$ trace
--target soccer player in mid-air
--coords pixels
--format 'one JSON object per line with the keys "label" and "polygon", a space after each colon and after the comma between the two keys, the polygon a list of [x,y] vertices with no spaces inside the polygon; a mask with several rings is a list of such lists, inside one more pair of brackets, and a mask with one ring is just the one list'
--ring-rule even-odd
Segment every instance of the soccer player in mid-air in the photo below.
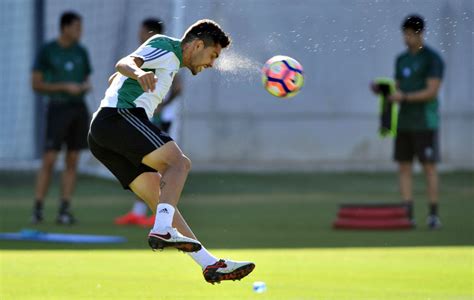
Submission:
{"label": "soccer player in mid-air", "polygon": [[146,202],[156,215],[155,223],[148,236],[148,243],[153,250],[171,247],[186,252],[202,267],[205,280],[211,283],[218,283],[224,280],[239,280],[252,272],[255,266],[253,263],[218,259],[203,247],[197,239],[177,208],[178,202],[191,165],[189,160],[170,136],[151,123],[149,119],[168,91],[175,75],[181,67],[187,67],[194,76],[206,68],[211,68],[223,49],[230,45],[230,38],[215,21],[205,19],[197,22],[188,28],[181,40],[161,35],[156,35],[150,38],[135,51],[117,62],[116,67],[118,73],[114,77],[92,120],[88,137],[89,147],[94,156],[104,164],[117,178],[125,189],[129,189]]}

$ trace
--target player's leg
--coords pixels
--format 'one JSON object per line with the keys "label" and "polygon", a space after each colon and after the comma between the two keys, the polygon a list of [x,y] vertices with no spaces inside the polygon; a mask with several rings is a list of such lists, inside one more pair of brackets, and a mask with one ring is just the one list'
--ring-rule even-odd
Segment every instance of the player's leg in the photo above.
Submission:
{"label": "player's leg", "polygon": [[[176,228],[185,236],[197,240],[193,232],[177,208],[176,205],[179,199],[188,173],[190,168],[190,164],[182,153],[178,146],[173,142],[169,142],[164,146],[145,156],[143,162],[154,167],[162,172],[160,202],[173,204],[174,209],[173,226]],[[225,260],[219,260],[209,252],[206,248],[201,246],[199,251],[188,253],[195,262],[201,266],[205,280],[211,283],[218,283],[224,280],[239,280],[251,273],[255,266],[252,262],[248,262]],[[158,208],[154,229],[159,230],[157,226],[163,217]],[[166,183],[172,181],[172,186]],[[164,202],[166,198],[169,202]],[[178,161],[185,158],[182,162]]]}
{"label": "player's leg", "polygon": [[[156,209],[160,200],[156,195],[160,195],[160,184],[162,179],[159,173],[144,173],[139,176],[130,184],[130,188],[142,199],[148,204],[153,213],[156,213]],[[177,208],[175,208],[173,218],[171,221],[173,227],[177,228],[180,233],[187,237],[197,240],[196,236],[186,222]],[[219,260],[213,256],[203,247],[198,252],[190,253],[191,257],[204,268],[215,263]],[[163,214],[162,217],[168,217],[168,214]]]}
{"label": "player's leg", "polygon": [[417,155],[422,165],[426,181],[426,188],[429,201],[429,213],[427,221],[428,226],[432,229],[436,229],[441,227],[441,222],[438,215],[438,200],[439,178],[436,165],[440,158],[439,152],[438,135],[437,131],[428,131],[417,132],[417,142],[416,147],[417,151]]}
{"label": "player's leg", "polygon": [[35,187],[35,201],[33,210],[32,221],[35,224],[43,222],[43,213],[44,199],[46,195],[50,185],[52,174],[57,156],[59,151],[53,150],[48,150],[43,154],[41,166],[37,174],[36,182]]}
{"label": "player's leg", "polygon": [[[434,205],[438,203],[438,193],[439,179],[437,171],[436,164],[432,163],[423,163],[423,168],[426,180],[427,186],[427,193],[429,201],[431,205]],[[433,214],[437,214],[435,211]]]}
{"label": "player's leg", "polygon": [[80,150],[87,148],[87,137],[89,121],[89,115],[86,107],[84,103],[80,102],[81,103],[72,103],[62,108],[62,115],[65,120],[63,124],[65,131],[63,134],[67,149],[65,157],[65,167],[62,174],[61,191],[60,201],[57,220],[57,224],[64,224],[69,225],[73,224],[77,221],[71,212],[71,203],[73,192],[75,188],[77,177],[77,168],[80,156]]}
{"label": "player's leg", "polygon": [[57,222],[59,224],[68,224],[66,225],[74,224],[76,221],[71,211],[71,200],[73,192],[74,191],[77,178],[77,167],[80,155],[80,151],[76,150],[67,150],[65,157],[65,167],[62,174],[61,191],[60,205],[58,213]]}
{"label": "player's leg", "polygon": [[171,141],[143,157],[142,163],[154,169],[159,171],[162,175],[160,186],[161,186],[161,199],[160,203],[166,203],[176,207],[178,202],[186,180],[191,167],[191,161],[184,155],[179,147],[174,141]]}
{"label": "player's leg", "polygon": [[432,229],[437,229],[442,226],[441,221],[438,215],[438,199],[439,179],[435,163],[423,163],[423,167],[426,180],[427,187],[427,191],[429,202],[429,215],[427,221],[428,226]]}
{"label": "player's leg", "polygon": [[399,162],[399,187],[401,196],[403,200],[407,202],[409,201],[413,198],[412,193],[412,162]]}
{"label": "player's leg", "polygon": [[175,206],[165,203],[160,203],[160,185],[162,177],[158,172],[145,172],[136,177],[129,185],[130,189],[139,197],[145,201],[153,212],[159,212],[153,228],[150,232],[149,237],[149,244],[152,249],[162,249],[166,247],[173,247],[186,252],[194,252],[201,249],[201,244],[194,238],[183,235],[173,227],[173,220],[177,215]]}
{"label": "player's leg", "polygon": [[[205,247],[201,246],[198,251],[186,251],[196,263],[201,266],[205,280],[210,283],[218,283],[225,280],[240,280],[252,272],[256,265],[251,262],[226,260],[219,260],[208,251]],[[142,199],[149,204],[150,208],[154,213],[160,199],[155,195],[159,195],[160,177],[157,173],[143,173],[134,180],[130,185],[131,189]],[[177,208],[175,207],[172,222],[172,226],[176,228],[185,236],[197,241],[197,238]],[[153,243],[159,242],[159,240],[149,240],[151,247],[156,247]],[[170,214],[160,214],[161,218],[169,218]]]}
{"label": "player's leg", "polygon": [[35,198],[32,219],[32,223],[36,224],[42,222],[43,218],[43,206],[44,200],[49,188],[56,160],[63,140],[65,128],[64,124],[65,120],[64,115],[62,112],[62,107],[53,103],[49,103],[47,108],[46,121],[46,132],[44,148],[44,152],[42,158],[42,163],[37,175],[35,187]]}
{"label": "player's leg", "polygon": [[[227,259],[218,259],[213,255],[203,246],[198,252],[189,252],[188,254],[201,268],[203,272],[203,275],[206,281],[213,284],[226,280],[239,280],[245,277],[252,272],[255,267],[254,263],[246,261],[234,261]],[[198,240],[179,211],[177,209],[174,216],[173,225],[175,227],[186,236]]]}
{"label": "player's leg", "polygon": [[408,216],[410,220],[414,223],[413,203],[412,184],[412,163],[415,152],[413,137],[411,132],[398,131],[395,141],[394,158],[398,165],[399,188],[401,197],[403,202],[406,207]]}

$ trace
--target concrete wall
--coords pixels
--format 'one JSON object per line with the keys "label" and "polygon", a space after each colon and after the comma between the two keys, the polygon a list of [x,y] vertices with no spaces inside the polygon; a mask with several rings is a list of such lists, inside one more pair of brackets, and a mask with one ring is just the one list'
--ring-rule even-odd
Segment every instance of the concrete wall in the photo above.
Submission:
{"label": "concrete wall", "polygon": [[[392,144],[391,139],[381,140],[377,135],[377,102],[366,86],[376,76],[393,76],[394,57],[404,49],[400,28],[401,21],[407,14],[418,12],[427,18],[427,43],[439,51],[447,65],[441,96],[441,148],[445,166],[473,168],[474,164],[473,148],[474,108],[472,99],[473,65],[473,42],[472,1],[286,1],[251,1],[227,1],[223,3],[216,2],[196,17],[214,16],[233,35],[234,43],[230,53],[255,61],[258,66],[274,54],[285,54],[298,59],[305,67],[305,89],[292,100],[279,100],[267,94],[260,86],[258,73],[245,68],[241,73],[211,72],[199,78],[189,78],[183,113],[182,145],[197,165],[215,168],[217,161],[222,168],[273,168],[284,169],[383,168],[391,166]],[[195,15],[187,15],[188,24],[195,19]]]}
{"label": "concrete wall", "polygon": [[24,159],[31,159],[35,153],[34,140],[34,96],[30,86],[30,72],[32,60],[34,53],[33,19],[34,13],[32,0],[1,0],[0,5],[0,88],[2,92],[0,103],[0,166],[3,160]]}
{"label": "concrete wall", "polygon": [[[224,0],[220,1],[184,0],[113,0],[46,0],[46,32],[48,39],[58,35],[58,17],[65,9],[73,9],[84,15],[84,29],[83,42],[90,51],[94,69],[93,79],[94,89],[88,99],[91,110],[95,110],[106,88],[106,81],[117,59],[133,50],[137,45],[137,33],[140,22],[144,17],[157,16],[166,21],[168,33],[180,37],[182,30],[200,18],[210,18],[217,21],[232,35],[233,43],[231,49],[224,51],[217,70],[207,70],[195,78],[185,68],[181,72],[185,81],[185,89],[180,108],[179,144],[193,161],[194,169],[314,170],[323,169],[381,169],[392,168],[392,140],[378,138],[377,99],[368,91],[368,84],[375,77],[392,76],[395,56],[404,49],[400,28],[401,20],[410,13],[419,13],[427,19],[426,42],[441,54],[447,66],[441,93],[441,146],[444,168],[474,168],[473,41],[473,0],[398,1],[300,0],[289,1],[275,0]],[[281,100],[270,95],[261,87],[259,69],[268,58],[278,54],[290,55],[300,61],[305,69],[305,86],[301,93],[291,100]]]}

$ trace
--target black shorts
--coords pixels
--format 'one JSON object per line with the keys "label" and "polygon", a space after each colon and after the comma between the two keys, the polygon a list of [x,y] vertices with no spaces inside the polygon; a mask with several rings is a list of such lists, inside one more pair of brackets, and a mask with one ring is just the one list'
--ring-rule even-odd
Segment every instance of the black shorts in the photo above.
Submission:
{"label": "black shorts", "polygon": [[45,151],[52,150],[59,151],[64,143],[66,145],[68,150],[73,150],[71,151],[87,148],[87,135],[89,123],[89,114],[86,106],[84,102],[71,103],[55,102],[50,102],[47,107],[46,130],[46,139],[44,147]]}
{"label": "black shorts", "polygon": [[92,120],[88,137],[88,142],[92,154],[108,168],[120,182],[125,189],[129,189],[130,183],[141,174],[145,172],[157,172],[152,168],[142,164],[142,158],[173,139],[170,136],[163,132],[150,122],[143,108],[122,109],[120,108],[101,108],[97,114]]}
{"label": "black shorts", "polygon": [[425,131],[398,131],[395,141],[394,157],[395,161],[401,162],[406,161],[413,161],[415,155],[421,163],[428,162],[435,163],[440,161],[440,152],[438,138],[438,130],[427,130]]}

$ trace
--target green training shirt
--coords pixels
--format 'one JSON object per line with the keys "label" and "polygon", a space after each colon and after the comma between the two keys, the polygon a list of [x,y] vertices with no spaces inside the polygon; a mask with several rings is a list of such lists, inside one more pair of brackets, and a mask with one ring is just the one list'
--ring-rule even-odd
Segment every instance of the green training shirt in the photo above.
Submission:
{"label": "green training shirt", "polygon": [[162,35],[155,35],[148,40],[143,44],[134,52],[130,56],[141,58],[144,62],[140,69],[154,72],[157,78],[157,83],[153,92],[145,92],[136,80],[130,78],[118,73],[107,90],[104,97],[101,102],[100,107],[129,108],[139,107],[144,108],[149,118],[153,116],[154,111],[166,95],[170,88],[175,75],[182,66],[182,54],[181,41],[173,38]]}
{"label": "green training shirt", "polygon": [[[421,50],[414,54],[407,51],[398,56],[396,60],[395,78],[399,83],[399,87],[402,92],[407,93],[423,90],[427,87],[427,79],[432,78],[437,78],[442,79],[444,66],[441,57],[429,47],[424,46]],[[412,103],[402,102],[399,110],[398,127],[399,130],[431,130],[439,128],[438,97],[425,102]]]}
{"label": "green training shirt", "polygon": [[[67,82],[82,83],[85,81],[92,71],[86,49],[77,43],[67,48],[64,48],[55,40],[44,45],[40,50],[36,58],[33,68],[33,70],[41,72],[45,81],[49,83],[62,83]],[[83,101],[84,95],[72,95],[62,92],[58,92],[54,93],[48,93],[49,99],[52,101]]]}

